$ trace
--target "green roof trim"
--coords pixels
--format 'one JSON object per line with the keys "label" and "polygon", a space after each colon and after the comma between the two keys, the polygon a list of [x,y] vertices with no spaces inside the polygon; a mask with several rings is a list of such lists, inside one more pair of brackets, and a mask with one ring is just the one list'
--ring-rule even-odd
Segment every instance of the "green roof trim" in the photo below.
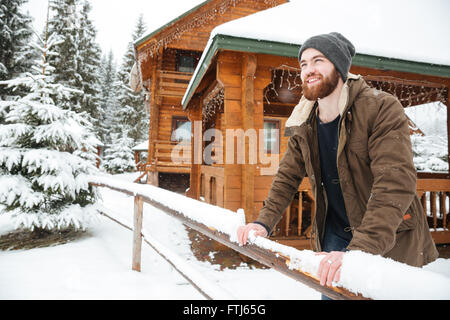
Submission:
{"label": "green roof trim", "polygon": [[[300,45],[280,42],[262,40],[229,36],[218,34],[214,38],[199,66],[192,80],[187,93],[182,102],[183,108],[185,110],[196,89],[209,67],[213,58],[219,50],[225,50],[266,54],[290,57],[297,57]],[[415,73],[433,76],[446,77],[450,78],[450,66],[419,62],[368,55],[360,54],[356,54],[352,61],[352,65],[386,70],[391,70]]]}
{"label": "green roof trim", "polygon": [[199,8],[212,1],[213,0],[207,0],[187,11],[181,15],[169,22],[145,36],[141,38],[134,42],[134,47],[138,46],[154,36],[160,32],[164,29],[174,24],[183,18]]}

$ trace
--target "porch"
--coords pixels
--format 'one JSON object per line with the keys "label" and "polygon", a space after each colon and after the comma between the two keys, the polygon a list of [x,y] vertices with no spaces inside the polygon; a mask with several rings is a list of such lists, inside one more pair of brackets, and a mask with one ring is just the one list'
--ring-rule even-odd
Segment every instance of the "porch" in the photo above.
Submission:
{"label": "porch", "polygon": [[[214,147],[224,148],[218,141],[233,145],[235,137],[227,138],[226,130],[260,130],[266,128],[266,122],[276,120],[280,123],[276,128],[283,133],[286,120],[301,96],[300,75],[296,58],[277,57],[259,54],[250,54],[222,51],[214,59],[205,75],[198,85],[186,109],[191,120],[202,121],[201,133],[213,128],[221,134],[220,139],[214,141]],[[235,211],[239,208],[244,208],[248,222],[256,219],[270,188],[271,182],[276,171],[263,173],[264,164],[259,161],[254,164],[248,163],[238,164],[234,162],[208,166],[193,163],[191,173],[191,188],[189,196]],[[448,108],[448,84],[437,77],[417,76],[400,72],[390,72],[392,76],[378,70],[353,66],[352,73],[362,74],[371,87],[394,94],[405,108],[436,101],[441,103]],[[450,173],[432,173],[418,172],[417,193],[422,202],[433,238],[437,244],[450,243],[449,218]],[[304,179],[295,198],[286,211],[282,219],[275,228],[271,239],[298,248],[311,248],[311,223],[314,219],[315,203],[308,179]],[[278,150],[280,160],[286,149],[288,138],[280,135],[272,150]],[[247,142],[243,149],[244,158],[249,160],[250,152],[254,146],[254,142]],[[411,123],[411,133],[424,134]],[[225,149],[223,159],[227,158]]]}
{"label": "porch", "polygon": [[[315,203],[310,184],[308,179],[304,179],[298,190],[298,194],[287,209],[282,219],[275,228],[271,239],[286,245],[290,245],[299,249],[311,249],[311,222],[314,218],[313,214]],[[450,180],[446,179],[418,178],[417,183],[417,194],[422,204],[430,229],[432,237],[436,244],[444,244],[450,242],[449,206],[450,188]],[[424,174],[418,173],[419,177]]]}
{"label": "porch", "polygon": [[154,150],[153,156],[150,161],[145,162],[139,162],[136,169],[140,172],[140,176],[134,182],[138,182],[145,178],[148,183],[158,186],[158,173],[190,174],[191,168],[191,147],[190,143],[187,144],[182,142],[172,141],[155,140],[155,141],[150,142],[149,146]]}

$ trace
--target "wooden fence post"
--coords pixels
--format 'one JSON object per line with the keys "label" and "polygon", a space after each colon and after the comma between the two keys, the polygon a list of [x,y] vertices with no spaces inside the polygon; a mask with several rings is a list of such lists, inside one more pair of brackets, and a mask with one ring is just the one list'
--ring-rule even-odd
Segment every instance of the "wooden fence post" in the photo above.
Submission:
{"label": "wooden fence post", "polygon": [[135,195],[134,200],[134,219],[133,238],[133,242],[132,265],[132,270],[140,272],[141,270],[141,255],[142,239],[141,232],[142,228],[143,212],[143,201],[141,197]]}

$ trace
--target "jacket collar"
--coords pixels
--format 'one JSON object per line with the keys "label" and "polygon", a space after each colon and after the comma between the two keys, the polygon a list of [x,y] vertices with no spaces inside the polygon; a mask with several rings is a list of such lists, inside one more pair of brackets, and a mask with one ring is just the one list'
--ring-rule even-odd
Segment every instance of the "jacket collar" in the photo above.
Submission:
{"label": "jacket collar", "polygon": [[[314,108],[316,101],[307,100],[303,95],[302,97],[297,105],[286,122],[285,129],[285,136],[292,136],[297,128],[299,128],[302,124],[306,122],[311,115],[311,112]],[[344,113],[348,105],[349,98],[350,94],[349,85],[351,81],[358,80],[362,77],[361,76],[348,73],[348,78],[344,85],[339,99],[338,106],[341,117]]]}

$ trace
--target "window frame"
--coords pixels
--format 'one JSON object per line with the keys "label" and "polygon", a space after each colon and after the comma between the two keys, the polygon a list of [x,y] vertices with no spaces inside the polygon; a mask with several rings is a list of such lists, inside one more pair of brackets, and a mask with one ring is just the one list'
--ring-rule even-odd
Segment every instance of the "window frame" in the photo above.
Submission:
{"label": "window frame", "polygon": [[[173,135],[175,130],[178,129],[177,124],[177,122],[181,121],[184,122],[191,122],[188,118],[189,117],[181,116],[172,116],[171,132],[170,137],[170,141],[173,142],[182,142],[186,140],[173,140]],[[191,131],[192,129],[192,123],[191,124]],[[190,141],[191,140],[187,141],[190,142]]]}
{"label": "window frame", "polygon": [[[280,119],[268,118],[264,118],[263,121],[264,125],[267,121],[267,123],[274,123],[276,124],[276,128],[278,131],[279,132],[277,141],[276,142],[275,151],[272,150],[268,151],[264,150],[264,152],[267,154],[280,154],[280,145],[281,141],[280,133],[281,121]],[[264,133],[263,140],[264,138],[264,142],[263,144],[265,150],[266,147],[265,135]]]}
{"label": "window frame", "polygon": [[[177,50],[176,52],[175,65],[175,69],[177,72],[192,73],[196,70],[195,69],[197,66],[200,59],[200,53],[199,53],[195,51],[181,50]],[[194,60],[194,65],[193,70],[192,72],[184,71],[180,71],[179,69],[181,66],[181,57],[184,57],[182,56],[188,57],[192,57]]]}

